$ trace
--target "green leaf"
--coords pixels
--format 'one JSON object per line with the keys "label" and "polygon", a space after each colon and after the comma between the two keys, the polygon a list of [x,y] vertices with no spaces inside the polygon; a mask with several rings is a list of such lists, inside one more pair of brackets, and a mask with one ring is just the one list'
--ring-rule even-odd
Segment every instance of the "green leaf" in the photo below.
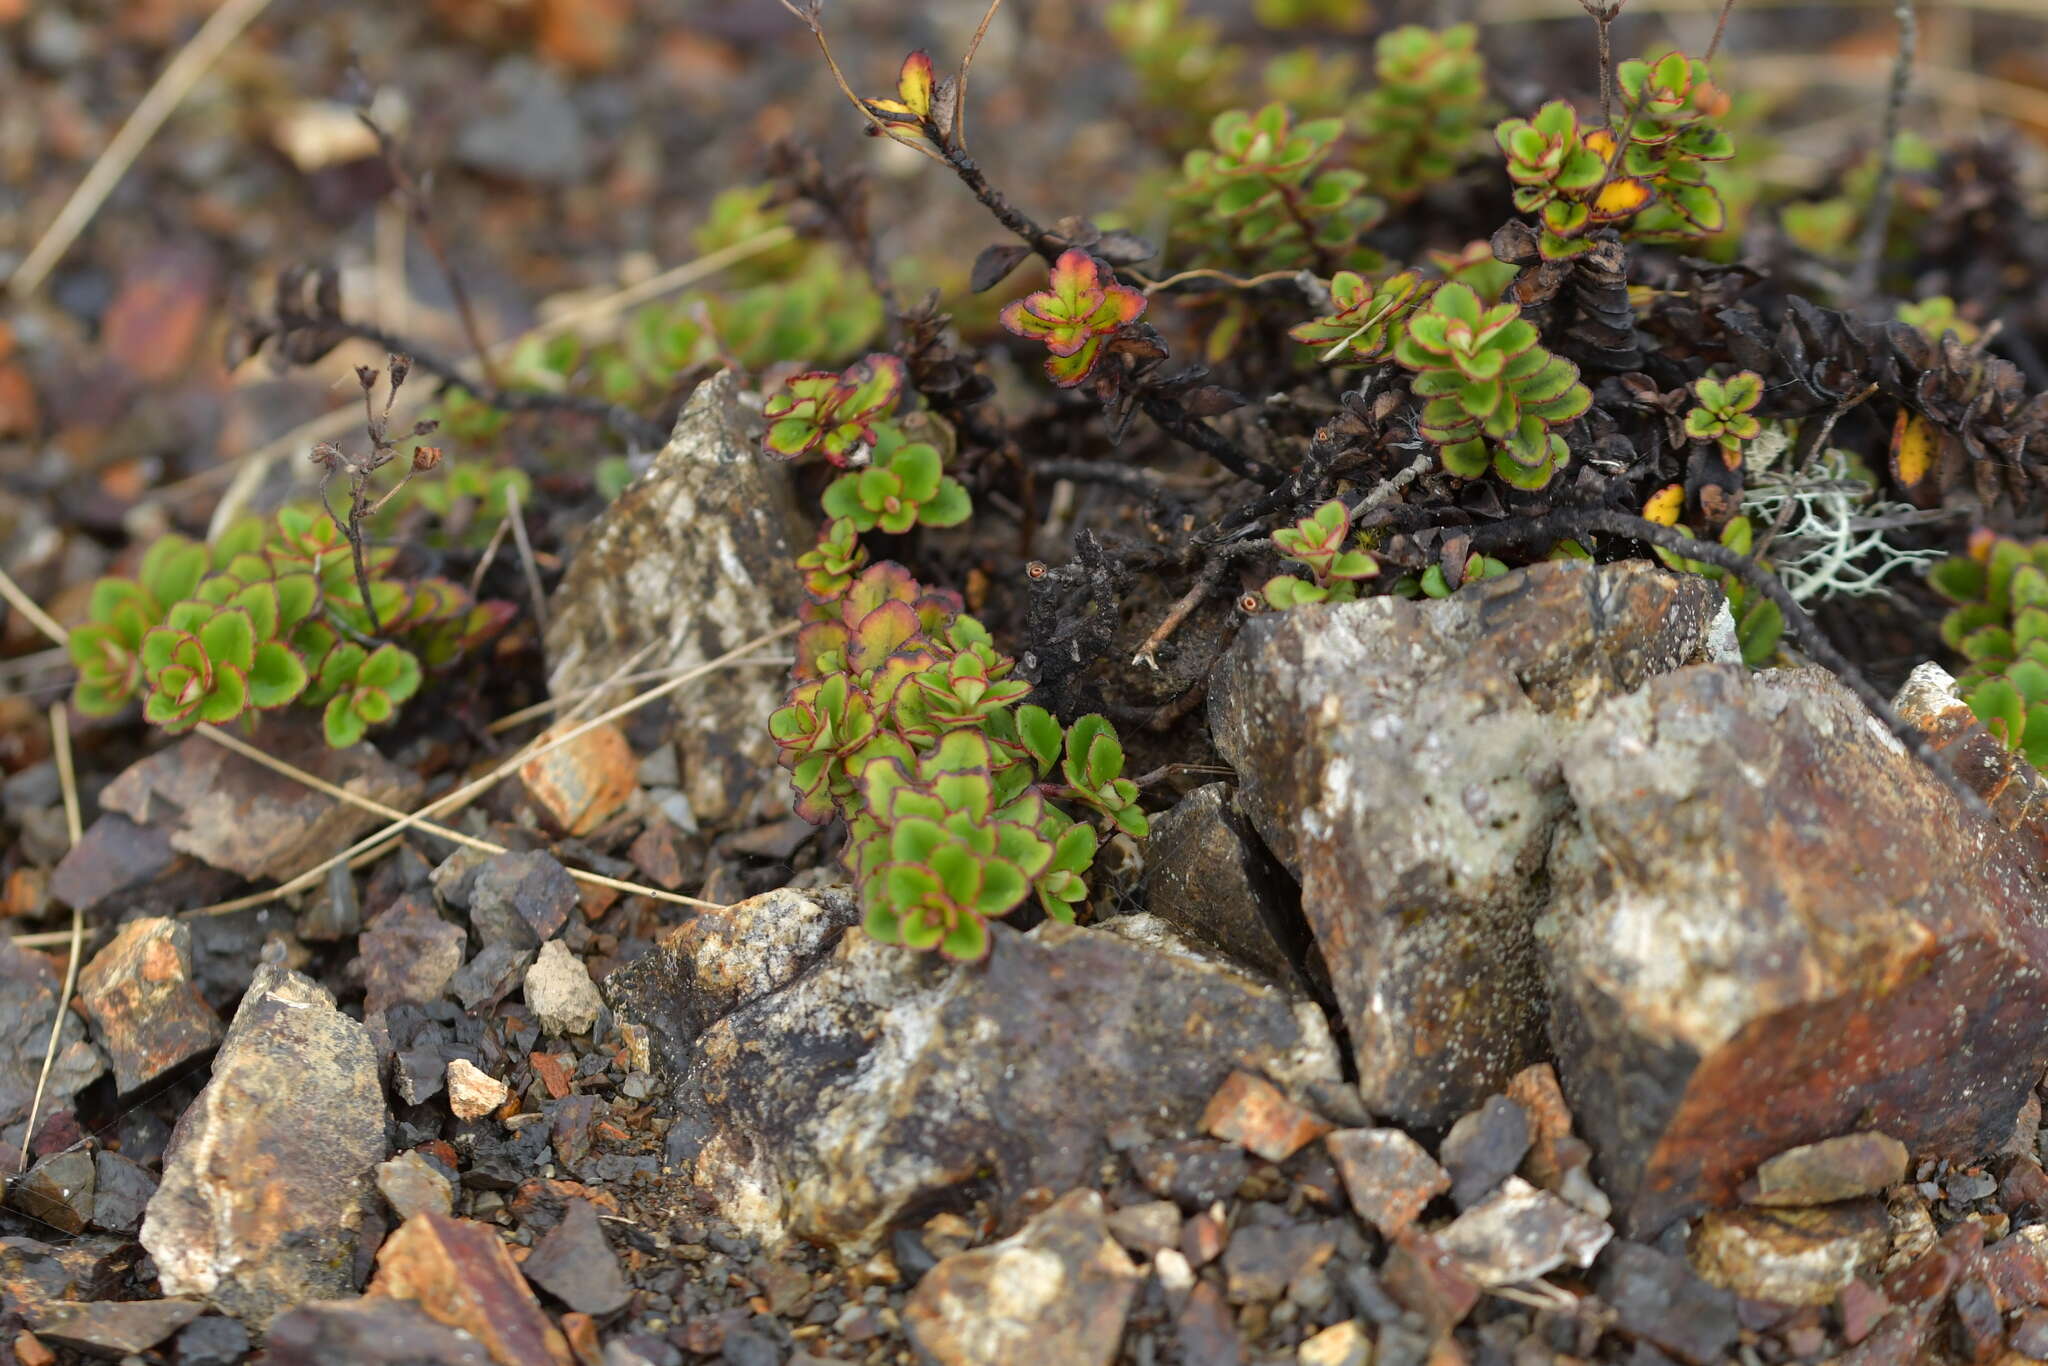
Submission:
{"label": "green leaf", "polygon": [[217,664],[214,671],[213,686],[200,702],[196,714],[198,720],[220,725],[239,717],[249,706],[249,696],[246,676],[241,669],[231,664]]}
{"label": "green leaf", "polygon": [[1016,721],[1018,737],[1030,754],[1040,776],[1045,775],[1059,758],[1063,737],[1060,725],[1045,708],[1027,704],[1017,708]]}
{"label": "green leaf", "polygon": [[938,947],[942,955],[955,961],[978,962],[987,955],[990,945],[988,929],[983,921],[972,915],[962,915],[940,941]]}
{"label": "green leaf", "polygon": [[249,698],[252,705],[265,709],[281,706],[296,698],[307,686],[309,677],[303,662],[295,651],[280,641],[265,641],[257,646],[253,666],[248,675]]}
{"label": "green leaf", "polygon": [[359,742],[365,734],[366,724],[353,708],[348,696],[338,696],[329,701],[323,714],[323,726],[327,743],[333,748],[344,748]]}

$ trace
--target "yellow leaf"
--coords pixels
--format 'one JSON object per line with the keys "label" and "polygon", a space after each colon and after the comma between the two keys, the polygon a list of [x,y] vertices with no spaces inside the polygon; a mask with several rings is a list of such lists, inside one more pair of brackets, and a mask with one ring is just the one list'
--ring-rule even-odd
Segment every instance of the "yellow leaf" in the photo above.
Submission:
{"label": "yellow leaf", "polygon": [[1655,196],[1651,187],[1643,180],[1632,178],[1618,178],[1604,187],[1591,205],[1591,215],[1597,221],[1606,221],[1629,216],[1648,206]]}
{"label": "yellow leaf", "polygon": [[1934,426],[1923,416],[1902,407],[1895,422],[1891,450],[1892,472],[1902,488],[1910,490],[1918,486],[1931,469],[1938,451],[1938,438]]}
{"label": "yellow leaf", "polygon": [[906,57],[899,74],[899,98],[909,111],[921,119],[930,114],[934,85],[933,65],[927,52],[918,49]]}
{"label": "yellow leaf", "polygon": [[1676,526],[1684,501],[1684,489],[1682,484],[1674,483],[1653,494],[1644,505],[1643,517],[1650,522],[1666,526]]}

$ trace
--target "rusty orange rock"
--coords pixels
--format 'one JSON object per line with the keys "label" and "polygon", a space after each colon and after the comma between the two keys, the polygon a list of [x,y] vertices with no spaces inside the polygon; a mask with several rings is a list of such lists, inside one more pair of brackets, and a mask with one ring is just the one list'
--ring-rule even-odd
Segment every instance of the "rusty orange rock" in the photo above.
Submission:
{"label": "rusty orange rock", "polygon": [[[636,785],[636,760],[621,730],[609,723],[591,728],[561,746],[537,755],[520,768],[519,775],[527,791],[552,823],[570,836],[588,834],[626,803]],[[556,736],[576,729],[575,723],[553,728],[540,738],[544,747]]]}
{"label": "rusty orange rock", "polygon": [[499,1366],[576,1366],[567,1339],[545,1313],[492,1226],[433,1213],[420,1213],[407,1220],[377,1253],[377,1270],[367,1293],[416,1301],[431,1318],[475,1336]]}

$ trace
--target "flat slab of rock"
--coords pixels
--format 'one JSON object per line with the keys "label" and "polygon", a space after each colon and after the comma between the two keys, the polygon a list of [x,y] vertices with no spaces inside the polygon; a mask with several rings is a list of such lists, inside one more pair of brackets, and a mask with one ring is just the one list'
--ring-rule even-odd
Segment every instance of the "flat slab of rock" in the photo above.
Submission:
{"label": "flat slab of rock", "polygon": [[1558,761],[1573,726],[1601,703],[1696,655],[1720,597],[1709,582],[1635,562],[1603,566],[1558,560],[1467,587],[1449,599],[1420,603],[1389,597],[1268,614],[1246,623],[1210,684],[1210,726],[1219,749],[1240,775],[1239,804],[1273,853],[1300,879],[1303,912],[1326,962],[1344,1015],[1367,1108],[1410,1124],[1446,1125],[1543,1055],[1543,986],[1531,927],[1545,900],[1540,872],[1568,800]]}
{"label": "flat slab of rock", "polygon": [[78,982],[79,1001],[113,1064],[118,1089],[131,1092],[219,1044],[224,1032],[220,1019],[201,995],[192,973],[191,931],[185,923],[168,917],[130,921],[80,972]]}
{"label": "flat slab of rock", "polygon": [[[203,736],[193,735],[132,765],[102,791],[100,805],[139,824],[167,829],[171,848],[250,879],[288,880],[354,841],[384,818],[319,793],[230,751]],[[409,810],[422,790],[416,774],[387,760],[367,742],[337,750],[327,746],[318,725],[273,718],[264,721],[253,744],[329,783],[386,805]]]}
{"label": "flat slab of rock", "polygon": [[[603,682],[645,645],[656,647],[637,667],[645,670],[699,665],[794,620],[804,599],[792,541],[806,536],[783,470],[766,462],[759,451],[760,419],[741,401],[737,380],[726,370],[698,385],[649,470],[614,501],[574,550],[567,573],[551,600],[546,646],[550,689],[556,695]],[[669,700],[685,795],[698,818],[711,825],[729,822],[756,792],[785,785],[765,725],[787,688],[779,669],[744,665],[705,676]],[[601,708],[624,698],[621,692],[593,704]]]}
{"label": "flat slab of rock", "polygon": [[1813,1206],[1880,1193],[1905,1178],[1909,1155],[1904,1145],[1888,1135],[1865,1131],[1796,1147],[1764,1161],[1757,1170],[1753,1185],[1743,1190],[1747,1203],[1763,1206]]}
{"label": "flat slab of rock", "polygon": [[418,1366],[492,1366],[493,1359],[476,1337],[433,1319],[413,1300],[374,1296],[359,1299],[310,1303],[279,1317],[272,1325],[265,1352],[266,1366]]}
{"label": "flat slab of rock", "polygon": [[44,1305],[29,1314],[30,1326],[39,1338],[97,1356],[118,1358],[144,1352],[164,1341],[198,1316],[202,1306],[193,1300],[160,1299],[136,1301],[63,1302]]}
{"label": "flat slab of rock", "polygon": [[326,990],[299,974],[267,962],[260,967],[215,1059],[211,1080],[179,1119],[166,1150],[163,1180],[148,1205],[139,1239],[154,1259],[166,1294],[195,1296],[260,1328],[284,1310],[310,1300],[349,1296],[356,1291],[353,1268],[359,1227],[375,1199],[371,1173],[385,1157],[387,1115],[374,1047],[366,1026],[340,1013]]}
{"label": "flat slab of rock", "polygon": [[1562,765],[1579,813],[1549,862],[1555,899],[1539,930],[1553,992],[1551,1028],[1563,1083],[1626,1229],[1647,1236],[1681,1213],[1733,1203],[1757,1164],[1795,1146],[1867,1127],[1893,1136],[1917,1158],[1971,1159],[2000,1148],[2042,1069],[2048,986],[2040,969],[2048,891],[2043,872],[2004,832],[1965,814],[1945,787],[1891,738],[1844,687],[1819,670],[1755,673],[1715,664],[1654,679],[1638,693],[1610,701],[1566,747]]}
{"label": "flat slab of rock", "polygon": [[[990,960],[958,968],[850,933],[834,937],[828,908],[818,905],[785,936],[760,923],[724,938],[704,932],[679,938],[606,977],[618,1017],[650,1028],[675,1079],[679,1121],[702,1135],[694,1176],[725,1217],[768,1243],[797,1236],[851,1250],[873,1248],[906,1210],[983,1197],[1003,1212],[1030,1188],[1069,1189],[1094,1180],[1110,1122],[1138,1114],[1165,1134],[1193,1132],[1207,1101],[1234,1069],[1256,1071],[1287,1087],[1338,1076],[1327,1024],[1313,1006],[1196,955],[1146,915],[1113,920],[1116,932],[1046,924],[1027,937],[997,925]],[[721,963],[688,957],[693,943],[726,953]],[[678,1013],[666,1020],[640,1012],[675,1001]],[[738,1003],[697,1030],[722,998]]]}
{"label": "flat slab of rock", "polygon": [[1052,1362],[1082,1366],[1106,1366],[1115,1360],[1128,1311],[1142,1274],[1107,1232],[1102,1199],[1095,1191],[1074,1191],[1065,1196],[1006,1241],[944,1259],[918,1282],[903,1310],[904,1329],[923,1357],[939,1366],[1040,1366]]}

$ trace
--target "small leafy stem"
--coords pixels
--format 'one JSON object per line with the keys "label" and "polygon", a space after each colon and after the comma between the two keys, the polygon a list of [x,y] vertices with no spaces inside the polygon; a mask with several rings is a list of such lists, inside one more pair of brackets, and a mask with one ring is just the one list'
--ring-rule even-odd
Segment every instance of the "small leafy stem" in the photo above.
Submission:
{"label": "small leafy stem", "polygon": [[[391,410],[413,364],[408,356],[390,355],[385,373],[388,385],[381,410],[373,398],[380,374],[370,366],[357,367],[371,449],[363,456],[352,456],[329,443],[317,443],[309,457],[322,469],[319,492],[321,503],[336,529],[350,545],[355,576],[373,637],[382,637],[384,630],[371,588],[363,528],[415,474],[438,465],[441,454],[438,448],[417,444],[399,480],[373,501],[370,495],[371,476],[398,458],[400,441],[422,437],[434,431],[437,423],[422,420],[396,442],[388,435]],[[337,473],[347,474],[351,502],[346,520],[335,510],[327,491]]]}

